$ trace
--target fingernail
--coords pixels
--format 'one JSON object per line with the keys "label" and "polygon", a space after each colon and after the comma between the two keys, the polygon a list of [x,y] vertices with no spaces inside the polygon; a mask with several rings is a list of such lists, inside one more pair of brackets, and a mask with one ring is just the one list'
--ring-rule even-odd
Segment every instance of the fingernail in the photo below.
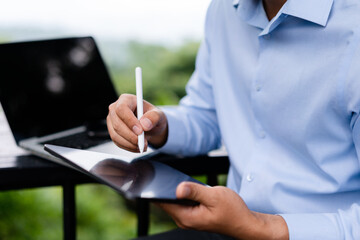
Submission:
{"label": "fingernail", "polygon": [[136,135],[140,135],[142,132],[142,131],[139,127],[135,125],[132,130],[133,130],[133,131]]}
{"label": "fingernail", "polygon": [[140,121],[142,125],[143,126],[147,129],[151,129],[152,127],[152,123],[148,118],[144,118],[140,120]]}
{"label": "fingernail", "polygon": [[191,191],[191,190],[189,186],[184,186],[183,189],[183,197],[188,197],[190,195]]}

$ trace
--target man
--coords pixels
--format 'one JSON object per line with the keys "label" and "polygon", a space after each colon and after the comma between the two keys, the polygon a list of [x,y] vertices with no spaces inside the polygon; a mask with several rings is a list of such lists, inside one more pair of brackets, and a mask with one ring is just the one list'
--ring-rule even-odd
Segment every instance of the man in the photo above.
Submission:
{"label": "man", "polygon": [[[181,228],[198,230],[173,234],[163,235],[164,239],[185,239],[180,234],[190,239],[225,239],[229,237],[240,239],[360,239],[360,119],[360,2],[356,0],[213,0],[208,11],[205,29],[205,38],[198,52],[196,69],[187,86],[187,95],[176,109],[159,109],[145,102],[145,114],[139,122],[134,115],[136,101],[133,95],[123,95],[109,107],[108,126],[113,141],[119,146],[137,152],[137,135],[144,131],[149,144],[163,151],[191,155],[205,153],[220,146],[222,140],[228,151],[231,164],[226,187],[209,188],[189,183],[179,184],[176,197],[192,199],[201,203],[198,207],[189,207],[162,204],[162,208],[169,213]],[[219,234],[204,234],[212,231]]]}

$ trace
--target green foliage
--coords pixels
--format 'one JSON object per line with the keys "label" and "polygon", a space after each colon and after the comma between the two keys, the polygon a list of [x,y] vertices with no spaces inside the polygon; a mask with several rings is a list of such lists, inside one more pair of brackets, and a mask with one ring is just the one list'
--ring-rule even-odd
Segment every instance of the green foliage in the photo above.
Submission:
{"label": "green foliage", "polygon": [[136,66],[141,66],[143,70],[143,77],[144,99],[156,105],[168,105],[177,104],[181,97],[185,96],[185,86],[191,75],[194,70],[196,53],[199,46],[199,44],[195,42],[189,42],[175,49],[170,49],[156,45],[147,45],[136,42],[130,42],[128,46],[130,57],[125,66],[117,67],[110,67],[114,84],[119,94],[122,93],[135,93],[135,88],[134,71]]}
{"label": "green foliage", "polygon": [[9,42],[11,38],[7,37],[3,35],[1,35],[0,38],[0,44],[3,43]]}
{"label": "green foliage", "polygon": [[[63,239],[62,218],[62,191],[60,187],[53,187],[51,188],[46,188],[0,192],[0,239],[5,240],[21,240],[25,239],[50,240],[58,240]],[[126,202],[121,196],[108,187],[96,184],[78,185],[76,190],[77,224],[77,239],[82,240],[92,240],[103,239],[107,240],[118,239],[130,239],[136,237],[137,218],[134,212],[134,204],[130,202]],[[151,208],[151,223],[150,234],[166,231],[175,227],[172,221],[159,210],[155,208]]]}
{"label": "green foliage", "polygon": [[[96,184],[77,186],[77,215],[78,217],[77,222],[78,240],[89,240],[104,239],[108,240],[117,239],[130,239],[136,237],[137,225],[137,218],[134,209],[134,203],[127,201],[117,193],[108,187],[106,186]],[[153,214],[152,217],[157,222],[151,227],[151,232],[157,232],[169,229],[173,227],[173,225],[168,219],[164,221]]]}
{"label": "green foliage", "polygon": [[61,195],[60,188],[44,188],[35,190],[9,191],[0,193],[0,239],[6,240],[29,239],[62,239],[62,220],[61,216],[62,212],[61,207]]}

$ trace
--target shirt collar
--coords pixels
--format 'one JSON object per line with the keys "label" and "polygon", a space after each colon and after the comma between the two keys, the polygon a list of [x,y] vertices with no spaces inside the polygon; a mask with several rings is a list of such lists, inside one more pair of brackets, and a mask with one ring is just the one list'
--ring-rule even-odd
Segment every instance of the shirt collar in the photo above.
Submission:
{"label": "shirt collar", "polygon": [[296,17],[301,18],[308,21],[313,22],[322,26],[326,26],[332,7],[334,0],[288,0],[284,6],[283,13],[289,15]]}
{"label": "shirt collar", "polygon": [[[303,19],[308,21],[313,22],[322,26],[326,26],[331,10],[334,0],[288,0],[285,4],[281,10],[283,14],[289,15]],[[248,18],[254,15],[255,5],[258,5],[260,0],[233,0],[233,4],[235,8],[241,7],[241,13],[245,14],[245,18],[250,19]]]}
{"label": "shirt collar", "polygon": [[262,3],[261,1],[263,0],[233,0],[233,4],[240,17],[241,18],[250,25],[264,29],[268,23],[269,22],[263,9]]}

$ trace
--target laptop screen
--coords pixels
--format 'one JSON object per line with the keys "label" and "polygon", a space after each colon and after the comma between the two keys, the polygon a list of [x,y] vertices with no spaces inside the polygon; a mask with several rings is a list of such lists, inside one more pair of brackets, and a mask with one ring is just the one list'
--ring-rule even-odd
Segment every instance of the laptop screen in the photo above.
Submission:
{"label": "laptop screen", "polygon": [[16,141],[32,137],[39,137],[105,119],[108,112],[108,105],[118,99],[106,68],[100,55],[93,38],[89,37],[72,38],[27,42],[0,44],[0,101]]}

